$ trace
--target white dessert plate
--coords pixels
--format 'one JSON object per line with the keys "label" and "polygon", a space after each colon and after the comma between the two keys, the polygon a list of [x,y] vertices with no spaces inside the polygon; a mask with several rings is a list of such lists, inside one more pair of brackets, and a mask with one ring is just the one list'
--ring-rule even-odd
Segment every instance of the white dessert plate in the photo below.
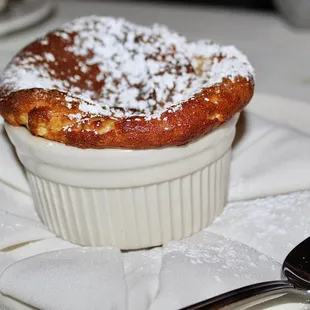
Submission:
{"label": "white dessert plate", "polygon": [[48,16],[52,12],[53,6],[50,1],[40,0],[22,0],[20,1],[14,1],[8,4],[8,7],[1,12],[0,13],[0,36],[8,34],[12,32],[18,31],[34,25],[38,23]]}
{"label": "white dessert plate", "polygon": [[0,0],[0,12],[6,8],[8,0]]}

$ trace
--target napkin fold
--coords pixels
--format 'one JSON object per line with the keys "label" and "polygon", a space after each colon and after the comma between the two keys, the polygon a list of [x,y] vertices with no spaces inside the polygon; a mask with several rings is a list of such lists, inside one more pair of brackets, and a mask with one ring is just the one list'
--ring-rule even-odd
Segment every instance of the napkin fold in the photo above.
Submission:
{"label": "napkin fold", "polygon": [[48,231],[44,225],[40,222],[17,216],[6,212],[0,211],[0,248],[5,249],[13,245],[21,244],[27,242],[35,240],[45,239],[54,236],[54,234]]}
{"label": "napkin fold", "polygon": [[149,308],[156,296],[159,285],[159,274],[161,269],[162,249],[161,247],[143,251],[130,251],[123,254],[124,270],[127,286],[128,301],[127,305],[129,310],[144,309],[149,309]]}
{"label": "napkin fold", "polygon": [[229,201],[238,201],[281,194],[310,188],[310,173],[305,173],[310,170],[310,135],[304,134],[271,122],[257,116],[251,112],[247,112],[242,115],[237,128],[237,136],[234,144],[229,191]]}
{"label": "napkin fold", "polygon": [[[310,233],[308,221],[310,214],[310,191],[300,191],[310,189],[310,174],[304,173],[310,170],[310,131],[303,119],[297,125],[292,121],[297,111],[303,115],[310,115],[310,105],[299,103],[293,105],[280,98],[261,95],[254,98],[253,102],[240,119],[237,136],[234,143],[229,192],[229,203],[223,213],[209,228],[187,239],[170,242],[162,247],[148,250],[122,252],[114,248],[82,248],[57,238],[41,224],[35,212],[23,170],[19,164],[9,143],[2,131],[0,138],[0,260],[0,293],[0,304],[10,301],[9,296],[40,309],[95,309],[153,309],[176,309],[240,286],[280,278],[280,264],[291,249]],[[272,197],[258,198],[278,194],[285,194]],[[278,111],[286,111],[284,116]]]}
{"label": "napkin fold", "polygon": [[225,209],[222,215],[216,219],[212,225],[205,230],[219,234],[231,239],[236,240],[246,245],[250,246],[282,263],[287,254],[300,242],[310,236],[310,227],[309,223],[310,213],[310,191],[303,191],[289,194],[242,202],[231,203]]}
{"label": "napkin fold", "polygon": [[55,251],[34,256],[30,259],[24,259],[13,265],[12,268],[7,268],[2,274],[0,280],[0,290],[6,294],[13,296],[18,292],[21,300],[40,309],[70,310],[75,309],[126,309],[127,292],[126,285],[123,273],[123,267],[121,254],[119,250],[111,248],[90,248],[86,249],[82,248]]}
{"label": "napkin fold", "polygon": [[171,242],[163,249],[162,264],[162,268],[160,274],[160,286],[156,298],[150,308],[151,310],[170,309],[177,309],[196,302],[242,286],[274,279],[279,279],[280,275],[280,265],[271,259],[249,247],[247,247],[242,244],[212,233],[203,231],[191,237],[177,242]]}

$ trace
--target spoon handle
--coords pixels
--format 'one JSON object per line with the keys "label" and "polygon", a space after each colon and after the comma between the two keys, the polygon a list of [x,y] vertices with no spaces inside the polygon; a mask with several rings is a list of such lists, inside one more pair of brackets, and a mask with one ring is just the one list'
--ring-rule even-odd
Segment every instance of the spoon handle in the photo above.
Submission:
{"label": "spoon handle", "polygon": [[295,290],[293,285],[284,279],[283,281],[272,281],[255,284],[243,287],[214,297],[187,307],[182,309],[185,310],[208,309],[210,310],[223,309],[227,310],[236,308],[248,303],[249,301],[253,301],[261,299],[273,295],[287,293]]}

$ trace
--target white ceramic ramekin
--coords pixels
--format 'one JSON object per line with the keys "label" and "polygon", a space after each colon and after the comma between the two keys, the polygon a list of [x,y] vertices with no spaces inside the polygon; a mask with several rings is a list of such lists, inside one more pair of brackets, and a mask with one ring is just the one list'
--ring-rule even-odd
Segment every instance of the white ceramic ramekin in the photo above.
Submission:
{"label": "white ceramic ramekin", "polygon": [[19,158],[25,167],[38,213],[45,224],[57,235],[71,242],[87,246],[114,246],[124,249],[136,249],[160,245],[170,240],[177,240],[192,235],[210,224],[216,216],[220,214],[226,202],[231,146],[235,133],[235,125],[239,116],[237,114],[233,119],[210,134],[185,146],[146,150],[105,149],[101,150],[75,148],[34,136],[25,128],[4,125],[9,137],[16,149]]}

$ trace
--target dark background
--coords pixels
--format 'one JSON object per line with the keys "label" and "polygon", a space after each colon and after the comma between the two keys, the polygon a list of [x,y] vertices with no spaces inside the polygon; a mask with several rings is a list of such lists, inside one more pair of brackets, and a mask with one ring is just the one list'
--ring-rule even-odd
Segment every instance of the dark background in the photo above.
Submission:
{"label": "dark background", "polygon": [[260,10],[265,10],[269,11],[274,10],[274,6],[273,5],[272,0],[150,0],[152,1],[144,0],[130,0],[128,1],[143,2],[164,3],[193,4],[218,6],[222,6],[234,8],[240,8]]}

